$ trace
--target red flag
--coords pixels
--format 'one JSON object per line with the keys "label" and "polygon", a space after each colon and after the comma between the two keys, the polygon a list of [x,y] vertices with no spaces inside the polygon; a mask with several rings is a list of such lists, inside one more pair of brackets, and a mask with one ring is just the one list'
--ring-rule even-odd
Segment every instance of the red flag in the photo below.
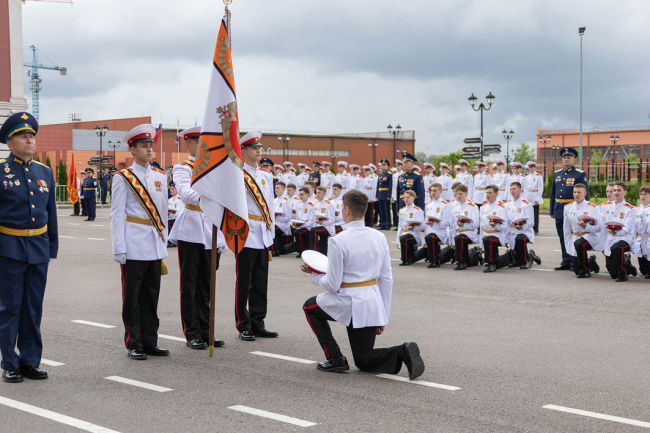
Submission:
{"label": "red flag", "polygon": [[72,156],[71,163],[69,168],[68,177],[67,188],[69,195],[69,200],[73,205],[77,203],[79,199],[78,195],[77,182],[78,182],[77,177],[77,173],[74,155],[72,152]]}
{"label": "red flag", "polygon": [[248,234],[248,211],[245,185],[242,170],[242,157],[239,136],[237,103],[231,52],[230,23],[230,12],[226,8],[226,13],[221,22],[214,53],[210,84],[192,182],[193,189],[201,194],[200,206],[211,222],[222,230],[229,248],[236,253],[242,250]]}

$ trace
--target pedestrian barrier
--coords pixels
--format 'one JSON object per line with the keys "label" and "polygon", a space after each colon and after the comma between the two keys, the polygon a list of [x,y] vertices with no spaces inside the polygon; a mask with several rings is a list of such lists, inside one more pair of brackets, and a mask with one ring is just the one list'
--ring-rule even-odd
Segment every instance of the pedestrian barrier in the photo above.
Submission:
{"label": "pedestrian barrier", "polygon": [[[67,189],[67,185],[56,185],[55,189],[55,193],[56,201],[57,206],[72,205],[69,200],[69,193]],[[96,199],[96,203],[100,206],[101,195],[98,187],[98,193]],[[110,200],[111,198],[109,193],[107,199],[107,203],[110,204]]]}

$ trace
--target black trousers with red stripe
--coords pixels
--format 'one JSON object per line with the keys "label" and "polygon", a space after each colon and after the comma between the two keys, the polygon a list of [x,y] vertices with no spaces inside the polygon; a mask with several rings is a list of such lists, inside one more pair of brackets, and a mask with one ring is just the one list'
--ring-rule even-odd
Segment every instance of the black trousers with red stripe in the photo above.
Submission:
{"label": "black trousers with red stripe", "polygon": [[282,255],[290,253],[295,251],[295,245],[293,241],[293,237],[284,233],[276,224],[275,229],[275,235],[273,247],[273,252]]}
{"label": "black trousers with red stripe", "polygon": [[374,227],[374,225],[376,221],[375,214],[375,210],[376,202],[368,202],[368,204],[364,218],[365,226],[370,227]]}
{"label": "black trousers with red stripe", "polygon": [[[386,348],[374,348],[377,327],[353,328],[352,323],[347,328],[348,337],[355,365],[362,371],[377,373],[398,374],[401,368],[406,355],[403,345]],[[315,296],[308,299],[303,306],[307,321],[318,340],[327,359],[337,359],[343,357],[339,347],[333,336],[328,322],[335,320],[319,307]]]}
{"label": "black trousers with red stripe", "polygon": [[127,260],[125,264],[121,265],[122,283],[122,297],[123,301],[122,312],[122,317],[125,329],[124,341],[126,349],[137,349],[152,348],[157,346],[159,322],[157,310],[160,289],[161,271],[161,260],[148,261],[132,260]]}
{"label": "black trousers with red stripe", "polygon": [[440,263],[440,259],[441,241],[438,236],[434,233],[430,233],[425,236],[427,259],[430,263]]}
{"label": "black trousers with red stripe", "polygon": [[627,277],[629,271],[625,261],[625,253],[630,251],[630,245],[626,242],[621,240],[612,245],[610,249],[611,251],[611,255],[606,257],[606,266],[609,273],[612,278]]}
{"label": "black trousers with red stripe", "polygon": [[533,204],[534,218],[534,233],[537,234],[539,233],[539,218],[540,206],[539,204],[535,204],[534,206]]}
{"label": "black trousers with red stripe", "polygon": [[455,250],[455,262],[462,264],[468,264],[469,249],[469,245],[471,242],[470,238],[464,234],[460,234],[456,235],[454,239],[455,245],[454,252]]}
{"label": "black trousers with red stripe", "polygon": [[310,240],[312,248],[313,249],[327,256],[328,244],[328,240],[330,236],[328,231],[325,227],[319,226],[321,227],[314,227],[310,232]]}
{"label": "black trousers with red stripe", "polygon": [[238,331],[264,329],[264,322],[267,312],[268,268],[269,258],[269,252],[267,248],[262,249],[244,248],[236,257],[236,282],[235,309],[236,327]]}
{"label": "black trousers with red stripe", "polygon": [[648,261],[645,257],[641,256],[638,257],[639,270],[641,274],[645,276],[650,275],[650,261]]}
{"label": "black trousers with red stripe", "polygon": [[401,258],[402,262],[408,262],[413,263],[416,261],[417,241],[413,235],[409,233],[402,235],[399,238],[401,254]]}
{"label": "black trousers with red stripe", "polygon": [[[194,243],[178,240],[178,254],[180,274],[180,307],[183,332],[188,342],[189,340],[204,338],[207,342],[209,334],[210,288],[210,266],[211,250],[206,250],[204,243]],[[220,254],[217,254],[217,270],[219,265]]]}
{"label": "black trousers with red stripe", "polygon": [[529,239],[525,234],[519,234],[515,237],[514,254],[513,261],[515,266],[521,266],[529,263],[528,247]]}
{"label": "black trousers with red stripe", "polygon": [[501,246],[501,242],[497,236],[490,235],[483,238],[483,246],[485,253],[485,261],[489,264],[494,265],[498,268],[504,267],[508,265],[511,257],[510,251],[502,255],[499,255],[499,246]]}
{"label": "black trousers with red stripe", "polygon": [[592,249],[591,244],[583,237],[581,237],[574,242],[574,246],[576,251],[576,256],[573,261],[573,269],[576,275],[584,275],[590,272],[588,261],[588,251]]}
{"label": "black trousers with red stripe", "polygon": [[310,233],[309,229],[303,227],[296,229],[292,229],[292,231],[295,241],[296,246],[296,250],[301,253],[305,250],[313,249],[310,242]]}

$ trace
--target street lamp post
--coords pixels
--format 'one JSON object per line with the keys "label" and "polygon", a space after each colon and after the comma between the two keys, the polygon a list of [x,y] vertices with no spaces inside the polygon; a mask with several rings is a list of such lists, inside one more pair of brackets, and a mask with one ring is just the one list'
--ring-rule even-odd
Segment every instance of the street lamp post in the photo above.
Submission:
{"label": "street lamp post", "polygon": [[480,111],[481,124],[480,141],[480,152],[481,156],[480,161],[484,161],[484,135],[483,131],[484,127],[483,116],[483,112],[490,110],[494,101],[495,97],[490,91],[486,97],[487,105],[486,107],[482,101],[477,107],[476,105],[477,97],[472,93],[468,100],[471,106],[474,111]]}
{"label": "street lamp post", "polygon": [[396,139],[398,138],[399,134],[401,131],[401,127],[398,123],[395,128],[389,123],[387,127],[389,133],[392,135],[393,139],[393,154],[395,155],[397,151],[396,146]]}
{"label": "street lamp post", "polygon": [[508,172],[510,168],[509,143],[510,139],[514,136],[514,132],[511,128],[509,131],[504,128],[502,132],[503,135],[506,140],[507,145],[506,152],[506,166]]}
{"label": "street lamp post", "polygon": [[618,175],[616,167],[616,153],[617,151],[616,146],[619,141],[620,141],[620,137],[617,133],[617,135],[611,135],[610,138],[610,143],[611,141],[613,147],[612,152],[612,169],[613,179],[616,180]]}
{"label": "street lamp post", "polygon": [[100,158],[99,163],[99,171],[101,171],[103,162],[102,163],[103,151],[103,138],[107,133],[109,129],[106,125],[102,126],[97,125],[94,129],[96,133],[100,140],[100,145],[99,154]]}
{"label": "street lamp post", "polygon": [[109,140],[108,145],[108,147],[112,149],[113,151],[113,164],[114,168],[117,168],[116,157],[116,149],[120,147],[121,143],[121,141],[119,140],[115,143]]}
{"label": "street lamp post", "polygon": [[282,135],[278,136],[278,141],[281,143],[282,147],[283,161],[286,161],[288,158],[288,149],[290,140],[290,136],[280,136]]}
{"label": "street lamp post", "polygon": [[377,165],[376,156],[376,152],[378,145],[378,143],[376,142],[371,142],[373,143],[368,143],[368,145],[372,150],[372,158],[373,164]]}
{"label": "street lamp post", "polygon": [[583,36],[587,27],[579,27],[580,45],[580,96],[580,122],[579,145],[579,161],[582,169],[583,151]]}

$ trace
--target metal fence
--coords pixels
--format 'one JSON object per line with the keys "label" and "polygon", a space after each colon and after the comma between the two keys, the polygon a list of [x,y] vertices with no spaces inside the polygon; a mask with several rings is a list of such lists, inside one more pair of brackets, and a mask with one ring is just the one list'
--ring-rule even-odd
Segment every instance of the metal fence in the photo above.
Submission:
{"label": "metal fence", "polygon": [[[56,185],[55,189],[55,193],[56,201],[57,206],[72,205],[72,204],[69,200],[69,194],[66,185]],[[101,199],[100,188],[98,188],[96,196],[96,203],[101,205]],[[110,204],[110,193],[107,196],[107,203]]]}

